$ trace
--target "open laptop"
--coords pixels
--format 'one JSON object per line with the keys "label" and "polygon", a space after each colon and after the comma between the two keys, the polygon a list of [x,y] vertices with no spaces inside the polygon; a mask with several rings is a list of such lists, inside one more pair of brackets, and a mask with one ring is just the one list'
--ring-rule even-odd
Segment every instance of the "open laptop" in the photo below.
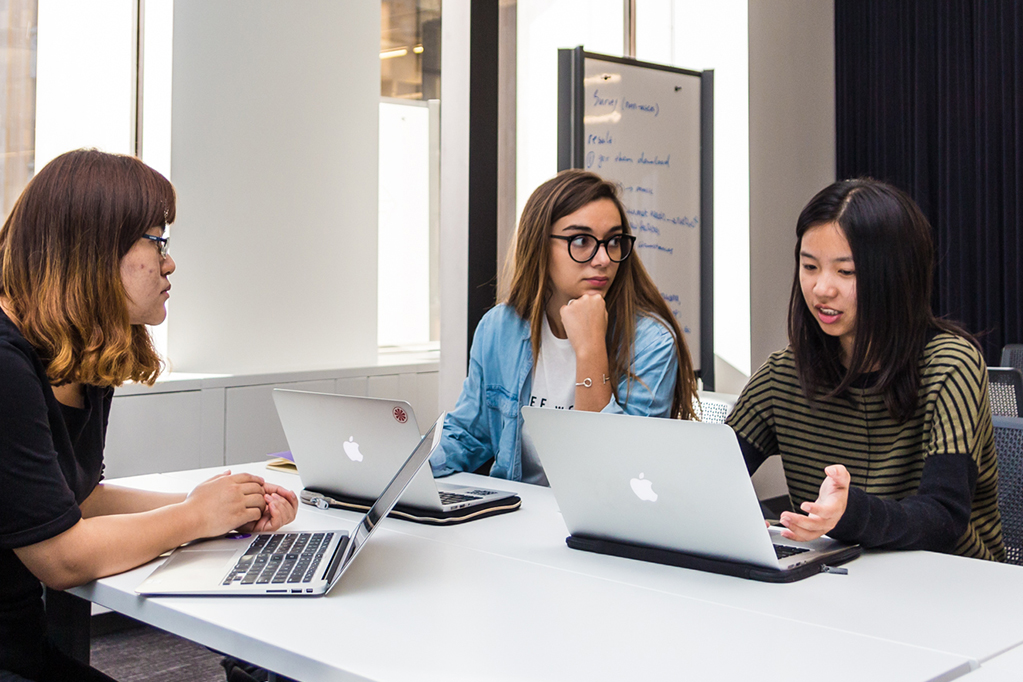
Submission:
{"label": "open laptop", "polygon": [[[406,401],[274,389],[273,396],[286,437],[308,499],[308,491],[321,496],[314,501],[330,500],[338,496],[341,500],[368,501],[377,497],[404,456],[419,440],[420,434],[412,408]],[[507,500],[517,508],[520,502],[515,493],[434,481],[430,468],[424,468],[417,474],[401,497],[399,509],[423,510],[433,517],[453,516],[469,518],[467,510],[475,507],[501,510],[500,501]],[[404,515],[420,521],[422,516]],[[442,426],[436,426],[438,440]]]}
{"label": "open laptop", "polygon": [[275,533],[237,534],[218,539],[195,542],[177,549],[135,591],[142,595],[236,595],[319,596],[329,592],[352,563],[385,516],[389,513],[405,489],[428,460],[438,441],[443,422],[439,420],[421,440],[368,511],[351,531],[283,531]]}
{"label": "open laptop", "polygon": [[769,581],[786,582],[827,570],[859,555],[861,549],[825,537],[804,544],[781,537],[779,529],[767,529],[734,432],[726,425],[666,419],[524,407],[525,430],[530,434],[572,537],[567,542],[572,547]]}

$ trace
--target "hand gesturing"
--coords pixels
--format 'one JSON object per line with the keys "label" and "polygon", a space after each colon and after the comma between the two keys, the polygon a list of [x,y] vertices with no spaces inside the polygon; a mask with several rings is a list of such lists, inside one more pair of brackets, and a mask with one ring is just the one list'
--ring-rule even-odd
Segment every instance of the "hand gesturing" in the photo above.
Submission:
{"label": "hand gesturing", "polygon": [[799,541],[809,541],[820,537],[831,531],[838,523],[844,513],[847,506],[850,482],[850,474],[843,465],[831,465],[824,469],[826,476],[820,487],[818,499],[814,502],[805,502],[799,507],[806,515],[789,512],[782,512],[780,522],[786,528],[780,532],[783,537]]}

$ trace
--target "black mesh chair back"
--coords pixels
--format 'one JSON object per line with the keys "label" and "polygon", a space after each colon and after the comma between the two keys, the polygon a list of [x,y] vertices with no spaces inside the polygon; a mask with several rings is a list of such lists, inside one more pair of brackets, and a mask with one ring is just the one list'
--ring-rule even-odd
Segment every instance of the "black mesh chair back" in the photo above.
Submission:
{"label": "black mesh chair back", "polygon": [[1004,367],[1013,367],[1023,371],[1023,344],[1009,344],[1003,347],[1001,358],[1000,365]]}
{"label": "black mesh chair back", "polygon": [[1023,419],[1019,418],[996,417],[993,419],[999,471],[999,505],[1001,516],[1004,546],[1006,550],[1006,562],[1023,566]]}
{"label": "black mesh chair back", "polygon": [[989,397],[993,416],[1012,417],[1023,417],[1023,372],[1013,367],[994,367],[988,368],[989,380]]}

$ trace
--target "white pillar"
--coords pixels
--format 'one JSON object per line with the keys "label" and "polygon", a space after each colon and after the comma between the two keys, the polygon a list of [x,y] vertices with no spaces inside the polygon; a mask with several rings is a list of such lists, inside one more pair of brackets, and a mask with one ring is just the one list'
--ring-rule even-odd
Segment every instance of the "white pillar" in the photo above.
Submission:
{"label": "white pillar", "polygon": [[174,47],[171,178],[179,192],[178,219],[172,230],[172,253],[179,267],[172,280],[169,355],[175,371],[251,373],[375,363],[377,348],[377,201],[380,3],[376,2],[245,0],[176,0],[174,10]]}

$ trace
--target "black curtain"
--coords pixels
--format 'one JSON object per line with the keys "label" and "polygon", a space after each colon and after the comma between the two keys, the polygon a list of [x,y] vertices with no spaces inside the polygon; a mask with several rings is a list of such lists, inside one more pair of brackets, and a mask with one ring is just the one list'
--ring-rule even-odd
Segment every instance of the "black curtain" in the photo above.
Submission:
{"label": "black curtain", "polygon": [[998,365],[1002,344],[1023,342],[1023,307],[1021,265],[1023,247],[1023,2],[1016,0],[835,0],[837,169],[839,179],[866,175],[898,185],[915,199],[934,226],[937,255],[934,300],[935,313],[957,321],[980,338],[988,365]]}

